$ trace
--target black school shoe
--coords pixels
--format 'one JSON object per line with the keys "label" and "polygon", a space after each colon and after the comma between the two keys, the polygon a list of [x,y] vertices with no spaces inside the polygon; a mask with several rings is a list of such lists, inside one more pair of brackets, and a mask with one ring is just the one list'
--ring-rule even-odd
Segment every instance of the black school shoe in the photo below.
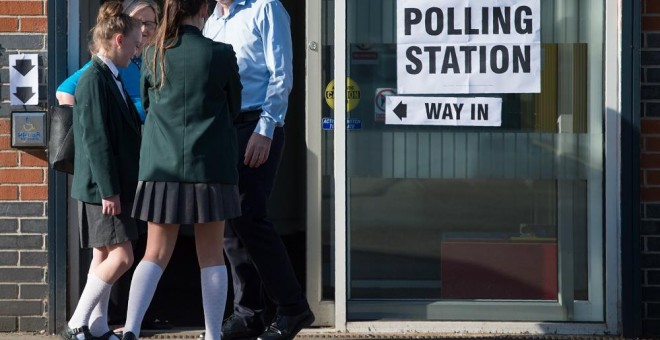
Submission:
{"label": "black school shoe", "polygon": [[222,340],[230,340],[253,339],[255,338],[263,332],[265,328],[261,322],[252,324],[246,324],[245,320],[233,314],[223,321],[222,330]]}
{"label": "black school shoe", "polygon": [[124,334],[122,340],[139,340],[135,335],[135,334],[131,332],[127,332],[125,333]]}
{"label": "black school shoe", "polygon": [[304,312],[294,316],[277,315],[274,321],[257,339],[260,340],[289,340],[294,338],[302,328],[310,326],[315,320],[314,314],[309,309]]}
{"label": "black school shoe", "polygon": [[84,334],[84,336],[85,340],[92,340],[94,339],[89,330],[88,326],[82,326],[79,328],[71,329],[67,324],[64,329],[60,334],[61,339],[66,340],[78,340],[77,335],[80,334]]}
{"label": "black school shoe", "polygon": [[100,336],[93,336],[92,339],[95,340],[111,340],[122,339],[123,336],[122,333],[117,333],[112,330],[109,330],[109,331]]}

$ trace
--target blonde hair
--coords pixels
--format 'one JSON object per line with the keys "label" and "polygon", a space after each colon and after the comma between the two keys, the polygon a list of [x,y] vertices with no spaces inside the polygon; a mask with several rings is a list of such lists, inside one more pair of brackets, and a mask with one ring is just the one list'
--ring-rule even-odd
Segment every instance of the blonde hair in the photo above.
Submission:
{"label": "blonde hair", "polygon": [[121,1],[108,1],[101,6],[97,17],[97,21],[92,31],[92,39],[94,48],[98,50],[102,48],[107,50],[109,47],[109,42],[115,34],[128,35],[133,29],[139,29],[140,22],[132,18],[127,14],[123,12],[123,7]]}
{"label": "blonde hair", "polygon": [[153,0],[123,0],[124,13],[130,15],[144,8],[150,8],[154,11],[156,18],[156,23],[160,22],[159,21],[160,13],[160,6]]}

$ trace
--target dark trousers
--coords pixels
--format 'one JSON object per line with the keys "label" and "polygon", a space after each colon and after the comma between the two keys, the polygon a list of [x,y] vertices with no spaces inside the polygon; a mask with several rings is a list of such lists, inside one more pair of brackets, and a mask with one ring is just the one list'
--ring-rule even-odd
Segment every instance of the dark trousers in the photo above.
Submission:
{"label": "dark trousers", "polygon": [[284,128],[275,128],[268,161],[257,168],[249,168],[243,164],[247,143],[256,126],[256,122],[235,124],[237,129],[239,145],[239,191],[241,199],[242,216],[231,220],[226,224],[224,247],[232,273],[234,296],[234,315],[244,319],[247,324],[260,324],[265,307],[264,294],[276,308],[276,312],[281,315],[293,315],[301,313],[309,308],[301,287],[296,277],[285,247],[273,224],[267,218],[267,202],[271,193],[284,146]]}

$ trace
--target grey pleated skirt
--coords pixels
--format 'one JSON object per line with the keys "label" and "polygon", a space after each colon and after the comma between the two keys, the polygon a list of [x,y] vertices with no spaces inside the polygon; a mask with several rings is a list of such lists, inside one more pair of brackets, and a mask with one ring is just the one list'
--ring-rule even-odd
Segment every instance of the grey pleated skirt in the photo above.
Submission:
{"label": "grey pleated skirt", "polygon": [[240,216],[241,212],[237,185],[214,183],[190,183],[168,182],[139,181],[137,188],[133,207],[132,216],[140,220],[164,224],[186,224],[205,223],[230,219]]}
{"label": "grey pleated skirt", "polygon": [[112,245],[134,240],[138,239],[138,230],[137,221],[130,215],[131,207],[131,203],[122,203],[120,215],[103,215],[101,204],[95,204],[78,201],[78,215],[80,238],[81,248],[95,248]]}

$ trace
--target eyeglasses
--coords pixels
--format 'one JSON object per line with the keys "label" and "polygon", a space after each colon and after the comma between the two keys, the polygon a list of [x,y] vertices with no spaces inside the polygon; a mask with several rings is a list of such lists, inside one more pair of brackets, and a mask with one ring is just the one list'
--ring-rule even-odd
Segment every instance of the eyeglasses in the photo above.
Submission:
{"label": "eyeglasses", "polygon": [[150,30],[155,30],[157,26],[157,23],[153,21],[141,21],[141,25],[145,27]]}

